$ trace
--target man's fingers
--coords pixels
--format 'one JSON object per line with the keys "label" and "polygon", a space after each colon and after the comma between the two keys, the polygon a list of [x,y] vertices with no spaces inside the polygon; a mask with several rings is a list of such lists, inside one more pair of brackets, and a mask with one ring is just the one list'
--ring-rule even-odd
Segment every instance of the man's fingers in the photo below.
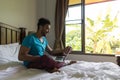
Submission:
{"label": "man's fingers", "polygon": [[69,46],[68,46],[64,49],[64,53],[67,54],[71,52],[72,50],[73,49]]}

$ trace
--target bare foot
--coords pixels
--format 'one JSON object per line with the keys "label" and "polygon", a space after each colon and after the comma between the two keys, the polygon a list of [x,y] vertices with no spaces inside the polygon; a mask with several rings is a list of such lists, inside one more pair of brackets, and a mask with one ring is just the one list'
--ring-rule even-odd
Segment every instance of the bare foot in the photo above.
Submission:
{"label": "bare foot", "polygon": [[56,68],[55,68],[51,70],[46,70],[51,73],[56,72],[60,72],[60,70]]}
{"label": "bare foot", "polygon": [[78,61],[71,61],[66,65],[70,65],[76,63]]}

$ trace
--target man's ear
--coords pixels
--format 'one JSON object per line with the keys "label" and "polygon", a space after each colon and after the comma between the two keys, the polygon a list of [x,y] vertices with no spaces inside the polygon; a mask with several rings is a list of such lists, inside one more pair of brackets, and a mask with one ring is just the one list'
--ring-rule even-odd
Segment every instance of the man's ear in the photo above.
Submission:
{"label": "man's ear", "polygon": [[40,30],[44,27],[40,25],[39,27],[39,31]]}

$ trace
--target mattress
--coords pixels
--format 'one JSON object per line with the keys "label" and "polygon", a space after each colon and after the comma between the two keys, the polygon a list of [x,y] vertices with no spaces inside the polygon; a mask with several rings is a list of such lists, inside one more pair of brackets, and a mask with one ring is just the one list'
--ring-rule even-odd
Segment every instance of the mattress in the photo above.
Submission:
{"label": "mattress", "polygon": [[71,65],[60,68],[60,72],[49,73],[43,70],[37,69],[28,69],[23,66],[21,62],[11,62],[4,64],[0,65],[0,80],[120,80],[120,67],[117,65],[111,62],[94,62],[80,61],[76,61],[78,62]]}
{"label": "mattress", "polygon": [[[13,43],[15,44],[1,45],[0,46],[0,80],[120,80],[120,68],[117,64],[110,62],[94,62],[80,61],[76,61],[78,62],[67,66],[65,66],[59,69],[61,71],[59,72],[49,73],[43,70],[39,69],[31,69],[33,68],[28,69],[22,65],[24,64],[18,60],[18,54],[20,47],[21,46],[17,43]],[[66,63],[70,62],[72,60],[65,60]]]}

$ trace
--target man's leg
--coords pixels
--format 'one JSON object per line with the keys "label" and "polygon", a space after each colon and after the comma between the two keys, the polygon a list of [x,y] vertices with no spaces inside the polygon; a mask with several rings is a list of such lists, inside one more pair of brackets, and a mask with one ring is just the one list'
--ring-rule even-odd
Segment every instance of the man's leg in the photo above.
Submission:
{"label": "man's leg", "polygon": [[57,62],[51,58],[46,55],[45,55],[41,57],[40,61],[36,62],[34,62],[28,63],[30,64],[26,67],[29,68],[34,68],[39,69],[43,69],[49,72],[53,72],[60,71],[58,69],[66,64],[63,62]]}

